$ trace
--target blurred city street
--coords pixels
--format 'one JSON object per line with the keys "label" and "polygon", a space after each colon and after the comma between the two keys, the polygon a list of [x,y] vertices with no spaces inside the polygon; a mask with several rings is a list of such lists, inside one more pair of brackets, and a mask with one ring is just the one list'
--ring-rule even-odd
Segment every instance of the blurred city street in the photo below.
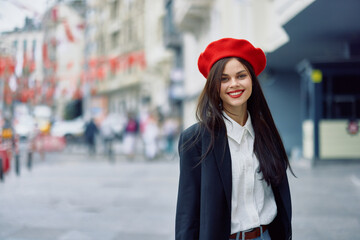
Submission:
{"label": "blurred city street", "polygon": [[[205,79],[198,60],[210,44],[217,40],[232,38],[250,43],[266,58],[261,61],[253,54],[247,58],[247,52],[237,47],[229,57],[244,55],[247,73],[256,72],[250,77],[253,83],[259,82],[261,88],[253,88],[241,97],[230,90],[229,95],[243,100],[240,104],[246,108],[254,119],[268,115],[267,104],[297,177],[289,175],[293,212],[293,240],[359,239],[360,219],[360,32],[359,16],[360,0],[312,0],[115,0],[0,0],[0,240],[174,240],[179,161],[176,146],[181,132],[198,121],[222,123],[211,119],[222,111],[227,111],[222,99],[223,77]],[[260,136],[269,136],[264,129],[270,129],[265,117],[255,125]],[[214,62],[205,60],[207,67],[217,73]],[[322,159],[315,165],[304,159]],[[267,102],[256,100],[258,95],[265,96]],[[218,97],[212,85],[217,81]],[[240,86],[235,92],[245,92]]]}
{"label": "blurred city street", "polygon": [[[86,152],[72,150],[59,153],[47,153],[43,161],[35,154],[32,170],[28,170],[25,165],[26,159],[22,158],[21,174],[17,177],[13,169],[5,176],[5,181],[0,184],[0,240],[142,240],[167,240],[174,239],[174,222],[178,175],[178,160],[176,156],[149,161],[139,156],[130,161],[120,155],[116,156],[115,161],[110,161],[99,153],[90,157]],[[356,162],[346,163],[323,163],[311,168],[301,159],[293,164],[297,179],[289,175],[293,201],[293,240],[358,239],[357,230],[360,226],[360,164]]]}
{"label": "blurred city street", "polygon": [[35,154],[33,166],[30,172],[24,165],[19,178],[13,171],[9,173],[0,187],[1,202],[0,207],[0,240],[7,240],[71,240],[86,240],[90,239],[106,240],[147,239],[151,240],[160,239],[173,239],[174,231],[174,220],[176,196],[177,176],[178,169],[175,161],[165,160],[147,163],[138,159],[128,162],[117,159],[117,163],[111,162],[101,155],[93,156],[72,151],[74,153],[46,154],[43,161]]}
{"label": "blurred city street", "polygon": [[297,240],[360,239],[357,231],[360,227],[360,162],[331,162],[329,163],[322,163],[312,168],[304,166],[302,162],[293,164],[297,178],[289,177],[291,191],[292,195],[293,213],[293,239]]}

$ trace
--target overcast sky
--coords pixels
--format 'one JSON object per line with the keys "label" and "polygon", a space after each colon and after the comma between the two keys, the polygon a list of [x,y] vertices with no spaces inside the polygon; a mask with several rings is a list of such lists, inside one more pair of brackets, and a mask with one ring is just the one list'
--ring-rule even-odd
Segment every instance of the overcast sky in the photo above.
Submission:
{"label": "overcast sky", "polygon": [[10,31],[17,27],[21,28],[24,24],[24,20],[26,16],[33,18],[35,17],[40,22],[43,12],[44,13],[51,0],[0,0],[0,32]]}

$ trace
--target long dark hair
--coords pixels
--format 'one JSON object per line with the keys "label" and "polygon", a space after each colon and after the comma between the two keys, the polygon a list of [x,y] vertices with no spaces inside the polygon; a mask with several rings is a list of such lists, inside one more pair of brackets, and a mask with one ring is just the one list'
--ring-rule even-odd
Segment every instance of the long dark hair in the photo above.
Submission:
{"label": "long dark hair", "polygon": [[[252,93],[247,102],[247,109],[250,114],[253,127],[255,133],[254,152],[258,159],[260,164],[260,170],[262,173],[265,181],[269,184],[277,185],[286,173],[286,169],[289,167],[292,174],[294,174],[292,170],[282,141],[273,119],[258,79],[253,70],[252,66],[246,61],[240,58],[235,58],[244,65],[251,76],[252,82]],[[226,64],[232,57],[221,59],[214,64],[209,72],[207,80],[198,102],[196,113],[196,117],[200,124],[201,128],[211,133],[211,141],[209,146],[202,159],[214,148],[215,134],[219,128],[226,128],[223,118],[222,102],[220,96],[220,92],[221,78]]]}

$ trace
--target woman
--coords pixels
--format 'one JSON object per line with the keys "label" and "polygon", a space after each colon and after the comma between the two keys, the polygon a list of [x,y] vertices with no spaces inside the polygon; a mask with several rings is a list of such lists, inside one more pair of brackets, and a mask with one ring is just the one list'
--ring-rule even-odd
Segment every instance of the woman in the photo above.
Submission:
{"label": "woman", "polygon": [[198,123],[185,130],[181,135],[179,143],[180,171],[178,199],[176,217],[176,240],[186,240],[271,239],[276,240],[291,239],[291,200],[286,170],[290,165],[282,141],[275,125],[257,77],[264,70],[266,63],[266,57],[262,50],[253,46],[249,41],[241,39],[225,38],[210,43],[198,59],[198,66],[200,71],[207,80],[198,102],[197,113]]}

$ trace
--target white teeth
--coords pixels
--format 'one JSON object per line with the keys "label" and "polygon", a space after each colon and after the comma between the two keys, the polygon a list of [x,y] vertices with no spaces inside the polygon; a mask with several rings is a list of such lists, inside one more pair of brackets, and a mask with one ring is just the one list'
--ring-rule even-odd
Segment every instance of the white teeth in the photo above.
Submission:
{"label": "white teeth", "polygon": [[237,92],[229,93],[229,95],[233,96],[241,94],[243,91],[241,91]]}

